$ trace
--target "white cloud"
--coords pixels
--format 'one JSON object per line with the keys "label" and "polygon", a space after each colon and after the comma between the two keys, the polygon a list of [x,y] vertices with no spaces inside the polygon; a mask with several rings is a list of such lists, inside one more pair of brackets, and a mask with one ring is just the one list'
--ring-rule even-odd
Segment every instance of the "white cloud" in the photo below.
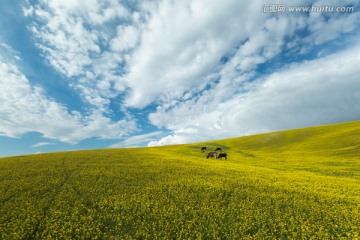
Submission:
{"label": "white cloud", "polygon": [[154,132],[140,135],[136,135],[129,137],[122,141],[118,143],[111,145],[110,148],[128,147],[131,146],[138,146],[138,145],[143,143],[148,142],[155,140],[155,137],[162,135],[162,132],[158,131]]}
{"label": "white cloud", "polygon": [[41,142],[37,143],[31,146],[34,147],[40,147],[50,145],[54,145],[54,143],[46,142]]}
{"label": "white cloud", "polygon": [[183,135],[177,134],[172,134],[174,135],[169,135],[159,140],[154,141],[150,141],[148,144],[149,147],[156,146],[170,145],[191,142],[194,140],[190,138],[192,137],[190,136]]}
{"label": "white cloud", "polygon": [[[243,2],[234,0],[216,1],[212,0],[204,1],[198,0],[170,1],[166,0],[133,2],[132,10],[127,9],[121,1],[111,0],[101,1],[44,1],[24,9],[23,13],[34,21],[30,27],[37,40],[37,44],[52,67],[67,77],[71,87],[79,91],[84,101],[94,106],[92,114],[86,117],[68,112],[65,106],[55,103],[50,109],[58,118],[71,119],[69,129],[79,126],[82,131],[75,131],[65,141],[72,139],[81,139],[87,136],[118,137],[122,134],[116,128],[126,128],[128,121],[113,122],[102,114],[110,112],[108,108],[111,103],[119,103],[121,111],[129,113],[132,107],[142,108],[154,103],[158,105],[157,111],[148,117],[154,125],[172,130],[172,134],[158,141],[154,140],[158,135],[140,135],[121,142],[119,146],[137,144],[146,139],[153,145],[231,136],[235,134],[243,134],[334,121],[341,118],[334,113],[330,114],[332,107],[326,103],[332,102],[334,109],[341,110],[342,94],[327,101],[319,97],[336,87],[356,100],[355,93],[351,94],[351,89],[343,89],[335,77],[338,70],[344,77],[346,73],[337,64],[351,66],[340,61],[334,56],[296,65],[263,79],[252,82],[260,75],[257,71],[260,65],[268,62],[281,54],[292,54],[301,55],[324,43],[337,39],[347,33],[353,33],[358,27],[360,13],[334,14],[325,13],[297,14],[293,13],[273,14],[260,13],[263,1]],[[325,78],[314,66],[320,67],[328,64],[332,75]],[[320,1],[292,0],[293,5],[326,3]],[[307,75],[302,79],[296,68],[303,69],[303,73],[314,72],[317,78]],[[355,118],[353,114],[344,111],[341,119]],[[31,91],[43,96],[41,89],[30,87]],[[346,81],[354,87],[353,75],[349,75]],[[358,6],[358,1],[344,1],[343,5],[352,3]],[[135,129],[134,121],[130,119],[130,129]],[[351,54],[335,55],[354,58]],[[55,136],[59,134],[47,132],[47,136]],[[265,125],[256,119],[267,120]],[[274,66],[270,71],[276,71],[278,66]],[[286,93],[292,89],[293,95]],[[53,102],[49,97],[45,102]],[[309,101],[302,98],[308,95]],[[318,105],[319,111],[313,111]],[[338,63],[332,64],[330,59]],[[298,107],[301,111],[294,111]]]}
{"label": "white cloud", "polygon": [[[244,2],[233,0],[219,1],[151,1],[133,2],[132,11],[128,10],[120,1],[110,0],[99,2],[94,0],[90,2],[76,1],[44,1],[24,9],[24,14],[33,16],[34,21],[31,28],[38,41],[38,47],[45,53],[45,57],[55,69],[71,79],[71,86],[79,90],[84,100],[106,113],[111,100],[125,93],[124,106],[141,108],[155,102],[162,104],[191,97],[215,82],[216,76],[221,78],[221,85],[233,85],[247,81],[259,64],[264,63],[278,55],[286,46],[307,53],[313,44],[318,44],[335,39],[343,33],[355,30],[359,14],[341,14],[313,13],[309,16],[296,14],[261,14],[262,1]],[[294,37],[295,32],[307,30],[311,33],[303,39]],[[220,59],[227,55],[230,60],[225,67],[221,66]],[[298,5],[312,2],[318,4],[322,2],[299,0],[291,3]],[[285,45],[287,38],[294,38],[292,42]]]}
{"label": "white cloud", "polygon": [[[267,17],[260,22],[261,26],[246,34],[246,39],[219,71],[218,83],[212,84],[209,89],[196,96],[187,98],[170,105],[166,103],[157,108],[156,112],[149,115],[150,121],[158,127],[164,127],[175,132],[157,141],[153,141],[148,145],[174,144],[211,139],[216,139],[247,134],[336,122],[359,119],[358,111],[350,110],[357,108],[355,103],[359,98],[357,90],[359,86],[355,79],[358,74],[355,67],[359,60],[349,52],[341,53],[330,57],[292,66],[289,70],[284,70],[265,79],[259,79],[253,82],[246,82],[250,79],[255,77],[257,66],[268,61],[285,50],[291,50],[295,54],[299,54],[305,44],[308,51],[316,45],[338,38],[343,33],[354,31],[356,24],[357,14],[327,16],[328,21],[321,23],[323,28],[315,31],[311,17],[287,14],[281,14]],[[297,36],[297,31],[303,31],[309,27],[310,35],[302,39]],[[186,129],[190,127],[197,129],[196,133],[179,132],[180,129]],[[342,78],[347,79],[350,88],[341,87],[344,83]],[[340,88],[342,93],[329,95],[329,92],[335,91]],[[338,64],[348,66],[347,70],[339,68]],[[298,77],[302,72],[306,75]],[[345,28],[338,27],[348,24]],[[284,44],[291,39],[290,44]],[[358,48],[352,49],[358,53]],[[321,74],[327,72],[326,76]]]}
{"label": "white cloud", "polygon": [[133,107],[143,107],[153,102],[161,101],[166,102],[177,98],[181,98],[184,93],[190,89],[203,90],[211,78],[207,77],[214,72],[222,57],[233,50],[234,46],[245,40],[251,32],[256,31],[262,27],[264,20],[268,17],[264,14],[258,15],[261,8],[261,3],[256,1],[252,2],[243,2],[232,0],[220,2],[216,1],[160,1],[156,6],[150,5],[151,12],[149,20],[142,33],[140,45],[130,57],[128,64],[129,73],[124,76],[130,88],[130,92],[126,99],[126,105]]}
{"label": "white cloud", "polygon": [[311,33],[307,39],[307,41],[317,44],[320,44],[330,40],[332,40],[339,36],[340,34],[347,33],[351,32],[356,29],[357,25],[360,20],[360,13],[358,12],[341,14],[339,15],[332,13],[331,17],[324,14],[317,12],[312,12],[307,20],[308,27]]}
{"label": "white cloud", "polygon": [[52,99],[46,96],[43,90],[39,87],[31,85],[28,80],[18,69],[15,65],[6,63],[0,57],[0,135],[10,137],[19,137],[24,134],[30,132],[39,132],[46,138],[53,139],[69,143],[75,143],[87,138],[95,137],[96,138],[120,138],[132,132],[136,131],[136,122],[131,119],[124,119],[115,122],[104,116],[99,112],[94,111],[88,115],[84,116],[77,112],[69,112],[65,106],[56,102]]}
{"label": "white cloud", "polygon": [[271,75],[265,81],[257,90],[250,93],[235,100],[229,108],[227,112],[232,117],[227,117],[224,121],[224,125],[240,133],[253,133],[325,124],[346,121],[355,120],[360,118],[360,108],[357,103],[360,99],[360,85],[357,77],[360,73],[358,66],[360,62],[359,48],[354,48],[351,52],[347,52],[308,62],[301,64],[295,64],[288,69]]}
{"label": "white cloud", "polygon": [[[293,65],[256,82],[249,92],[236,95],[229,99],[218,103],[210,96],[217,92],[203,94],[197,101],[191,100],[180,104],[169,111],[160,110],[150,115],[150,120],[156,125],[172,129],[174,133],[157,141],[153,141],[148,145],[173,144],[191,142],[195,138],[200,141],[210,139],[216,139],[286,129],[348,121],[360,119],[360,83],[358,79],[360,72],[358,67],[360,63],[360,47],[354,47],[346,51],[323,58]],[[177,133],[177,131],[189,127],[197,129],[196,133]],[[205,110],[202,106],[208,106]]]}
{"label": "white cloud", "polygon": [[131,49],[135,47],[138,41],[139,37],[139,30],[133,26],[119,26],[117,30],[117,36],[111,40],[110,45],[111,45],[111,49],[115,51],[121,51],[119,52],[125,51]]}
{"label": "white cloud", "polygon": [[9,58],[9,62],[13,62],[20,61],[21,59],[21,55],[18,51],[14,50],[11,46],[1,41],[1,38],[0,40],[0,57],[2,56],[7,58],[8,60]]}
{"label": "white cloud", "polygon": [[39,40],[38,46],[46,53],[46,57],[49,62],[54,68],[68,77],[75,77],[83,74],[85,67],[92,63],[91,54],[95,54],[100,52],[100,49],[98,45],[99,40],[97,35],[94,31],[88,30],[84,27],[85,19],[73,17],[68,12],[62,12],[58,9],[46,10],[40,8],[36,8],[35,15],[40,20],[40,24],[34,24],[31,28]]}
{"label": "white cloud", "polygon": [[[122,71],[118,66],[123,63],[123,59],[119,54],[107,51],[112,38],[117,37],[113,30],[113,20],[121,21],[131,20],[131,15],[125,7],[120,2],[115,0],[99,1],[94,0],[88,1],[81,1],[77,0],[71,1],[41,0],[32,7],[29,3],[23,9],[24,15],[29,17],[32,21],[28,28],[34,33],[37,47],[42,50],[47,61],[54,69],[62,74],[69,80],[70,86],[79,91],[84,101],[89,103],[102,112],[108,112],[109,99],[115,97],[124,90],[123,84],[117,83],[114,90],[114,81],[118,78]],[[123,37],[129,39],[125,44],[132,46],[130,40],[136,37],[132,31],[127,31]]]}
{"label": "white cloud", "polygon": [[[277,14],[261,14],[261,7],[264,3],[260,1],[246,2],[228,0],[220,4],[216,1],[183,1],[179,2],[165,1],[160,1],[156,4],[146,5],[150,13],[149,21],[142,27],[141,38],[139,45],[130,56],[127,68],[128,72],[120,81],[125,80],[130,89],[125,102],[126,106],[142,108],[153,102],[168,103],[176,99],[181,99],[191,88],[198,92],[204,89],[215,79],[208,77],[215,73],[220,74],[222,85],[232,84],[248,80],[245,75],[251,75],[258,65],[264,63],[280,54],[285,48],[293,48],[299,55],[298,51],[307,52],[314,46],[337,38],[342,34],[354,31],[359,18],[358,13],[341,14],[313,13],[309,16],[291,13]],[[219,73],[220,61],[223,56],[228,56],[230,60]],[[319,4],[314,1],[292,1],[292,5]],[[303,38],[296,35],[300,32],[309,31],[309,35]],[[294,42],[285,45],[290,38]],[[351,3],[347,1],[342,4]]]}
{"label": "white cloud", "polygon": [[199,136],[199,133],[198,128],[193,126],[189,126],[191,127],[183,128],[177,128],[174,132],[174,133],[156,140],[154,138],[150,141],[148,141],[148,146],[150,147],[155,146],[159,146],[175,144],[180,144],[185,143],[196,142],[201,140],[201,132]]}

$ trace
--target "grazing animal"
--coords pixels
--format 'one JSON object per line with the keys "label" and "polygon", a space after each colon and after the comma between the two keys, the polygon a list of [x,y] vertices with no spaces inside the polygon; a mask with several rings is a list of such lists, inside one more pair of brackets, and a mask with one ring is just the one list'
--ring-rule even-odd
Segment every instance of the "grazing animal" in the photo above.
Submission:
{"label": "grazing animal", "polygon": [[214,150],[216,151],[220,150],[219,151],[223,150],[219,147]]}
{"label": "grazing animal", "polygon": [[208,149],[206,147],[202,147],[201,150],[203,152]]}
{"label": "grazing animal", "polygon": [[217,158],[217,152],[209,152],[207,156],[207,159],[211,157],[212,158],[213,157]]}
{"label": "grazing animal", "polygon": [[217,155],[216,159],[220,159],[224,157],[226,160],[227,158],[227,153],[223,152],[220,152],[218,156]]}

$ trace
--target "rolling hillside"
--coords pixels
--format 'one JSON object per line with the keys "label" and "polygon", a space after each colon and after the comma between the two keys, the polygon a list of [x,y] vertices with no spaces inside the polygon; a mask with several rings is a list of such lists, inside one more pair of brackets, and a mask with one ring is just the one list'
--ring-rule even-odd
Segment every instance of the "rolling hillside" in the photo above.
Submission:
{"label": "rolling hillside", "polygon": [[[358,239],[360,235],[360,121],[271,133],[209,142],[151,148],[111,149],[42,154],[4,158],[0,159],[0,239],[167,239],[171,238],[210,239],[259,239],[274,238]],[[199,150],[203,146],[210,150],[220,147],[228,154],[228,160],[206,159],[206,154]]]}

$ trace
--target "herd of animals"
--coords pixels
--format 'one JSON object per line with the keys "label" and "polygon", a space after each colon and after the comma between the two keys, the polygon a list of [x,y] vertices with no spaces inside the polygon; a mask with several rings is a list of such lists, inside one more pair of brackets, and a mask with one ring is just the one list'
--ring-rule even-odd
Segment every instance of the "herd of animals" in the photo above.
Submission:
{"label": "herd of animals", "polygon": [[[210,158],[222,159],[223,158],[227,159],[227,153],[223,152],[222,151],[221,153],[222,149],[218,147],[218,148],[214,149],[216,150],[212,152],[209,152],[207,155],[207,159]],[[201,151],[204,153],[207,149],[207,147],[203,147],[202,146]],[[219,153],[216,151],[220,151]]]}

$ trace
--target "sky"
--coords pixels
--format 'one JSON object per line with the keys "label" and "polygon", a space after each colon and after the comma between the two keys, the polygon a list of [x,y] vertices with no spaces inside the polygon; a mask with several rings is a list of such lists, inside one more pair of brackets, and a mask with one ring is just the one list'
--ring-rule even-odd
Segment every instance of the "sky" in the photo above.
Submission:
{"label": "sky", "polygon": [[241,136],[266,132],[351,121],[360,119],[360,0],[282,0],[262,0],[250,1],[226,0],[100,0],[1,0],[0,5],[0,157],[18,155],[71,150],[128,147],[142,147],[195,142]]}

